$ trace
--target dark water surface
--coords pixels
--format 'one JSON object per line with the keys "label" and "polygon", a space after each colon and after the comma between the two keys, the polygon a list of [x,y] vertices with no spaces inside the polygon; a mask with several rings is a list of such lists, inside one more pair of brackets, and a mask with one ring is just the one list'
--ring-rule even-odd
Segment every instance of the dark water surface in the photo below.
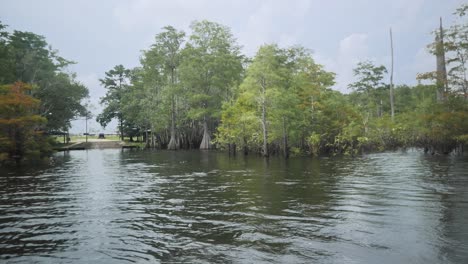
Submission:
{"label": "dark water surface", "polygon": [[256,157],[229,157],[226,153],[204,152],[165,152],[102,150],[91,150],[56,154],[56,165],[51,167],[19,170],[0,170],[0,263],[147,263],[170,262],[199,263],[468,263],[468,156],[428,156],[418,152],[373,154],[355,158],[293,158],[287,161],[277,158],[266,160]]}

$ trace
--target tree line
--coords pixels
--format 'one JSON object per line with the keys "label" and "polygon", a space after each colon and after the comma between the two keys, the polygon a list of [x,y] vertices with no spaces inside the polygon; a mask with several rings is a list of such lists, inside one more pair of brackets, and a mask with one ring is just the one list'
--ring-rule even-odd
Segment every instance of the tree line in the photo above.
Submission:
{"label": "tree line", "polygon": [[84,114],[86,110],[81,101],[88,96],[88,89],[76,80],[75,74],[67,72],[67,66],[75,63],[58,55],[58,51],[51,48],[44,37],[33,33],[15,30],[11,32],[7,31],[7,26],[0,22],[0,163],[13,160],[19,162],[26,158],[37,158],[46,157],[52,153],[52,145],[56,142],[49,137],[52,134],[65,134],[70,127],[70,122],[76,117]]}
{"label": "tree line", "polygon": [[422,147],[433,153],[447,153],[466,144],[468,139],[468,128],[466,62],[468,58],[468,26],[465,15],[468,5],[462,5],[454,14],[460,21],[446,29],[435,29],[435,41],[427,47],[436,56],[438,63],[433,72],[418,74],[418,85],[393,85],[393,75],[390,84],[385,82],[388,73],[386,67],[369,61],[363,61],[357,64],[354,70],[356,81],[349,84],[350,94],[344,94],[332,89],[335,84],[335,73],[328,71],[314,60],[311,51],[301,46],[282,48],[275,44],[262,45],[252,59],[244,55],[228,27],[209,21],[196,21],[192,23],[190,35],[171,26],[164,27],[156,36],[153,45],[142,53],[140,66],[132,69],[119,65],[107,72],[101,82],[108,92],[100,101],[107,106],[97,119],[104,127],[114,118],[118,119],[121,136],[142,136],[148,147],[167,149],[226,149],[232,152],[257,153],[264,155],[281,154],[287,157],[291,154],[354,154],[364,150],[382,150],[403,147]]}
{"label": "tree line", "polygon": [[[468,24],[465,19],[468,5],[464,4],[454,14],[458,21],[446,29],[441,26],[434,30],[435,41],[428,44],[428,50],[433,53],[437,61],[432,72],[417,74],[418,85],[393,85],[393,64],[390,69],[390,83],[386,83],[387,67],[363,60],[354,67],[355,82],[349,84],[349,94],[332,89],[335,85],[335,74],[316,62],[311,51],[301,46],[283,47],[273,44],[262,45],[253,57],[245,56],[228,27],[209,21],[194,21],[189,35],[171,26],[165,26],[156,36],[153,44],[141,53],[140,66],[129,69],[120,64],[106,72],[100,83],[108,90],[100,102],[106,106],[96,119],[104,127],[113,119],[117,119],[121,137],[142,137],[147,147],[173,150],[182,149],[225,149],[231,152],[254,153],[266,156],[279,154],[284,155],[354,154],[362,152],[419,146],[432,153],[448,153],[468,143],[468,90],[466,62],[468,58]],[[0,23],[0,161],[48,156],[51,152],[50,134],[66,133],[72,119],[89,114],[82,101],[88,96],[88,89],[76,80],[75,74],[68,72],[67,66],[75,63],[60,56],[46,41],[44,37],[30,32],[8,31],[6,25]]]}

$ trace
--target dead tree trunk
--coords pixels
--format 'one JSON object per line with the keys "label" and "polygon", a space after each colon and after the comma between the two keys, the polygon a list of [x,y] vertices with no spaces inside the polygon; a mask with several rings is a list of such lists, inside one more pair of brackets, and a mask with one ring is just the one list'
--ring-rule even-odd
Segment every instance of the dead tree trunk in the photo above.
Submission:
{"label": "dead tree trunk", "polygon": [[393,78],[394,64],[393,47],[393,43],[392,30],[390,27],[390,38],[391,56],[391,61],[390,80],[390,98],[391,114],[391,118],[393,122],[394,120],[394,95]]}
{"label": "dead tree trunk", "polygon": [[436,79],[437,93],[437,101],[440,102],[445,100],[446,95],[448,87],[447,78],[446,64],[445,59],[445,53],[444,46],[443,37],[442,18],[440,18],[440,26],[439,31],[436,35],[436,58],[437,68],[436,75],[437,81]]}

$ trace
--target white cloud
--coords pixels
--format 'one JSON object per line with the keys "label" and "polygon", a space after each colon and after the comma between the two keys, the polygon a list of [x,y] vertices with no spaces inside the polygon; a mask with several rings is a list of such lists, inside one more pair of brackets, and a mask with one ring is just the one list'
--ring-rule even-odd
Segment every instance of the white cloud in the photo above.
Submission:
{"label": "white cloud", "polygon": [[310,1],[302,0],[290,2],[280,1],[250,1],[246,0],[236,1],[210,1],[206,0],[196,1],[184,1],[180,0],[168,1],[137,0],[137,1],[124,2],[116,6],[113,10],[113,14],[122,29],[127,32],[138,31],[145,32],[150,36],[154,36],[164,25],[170,25],[188,32],[191,21],[205,19],[217,22],[230,27],[234,36],[238,39],[239,44],[244,47],[244,52],[251,57],[261,45],[274,42],[282,46],[288,46],[297,44],[306,27],[305,19],[311,5]]}
{"label": "white cloud", "polygon": [[92,104],[96,105],[96,107],[99,107],[99,101],[101,96],[102,98],[105,94],[105,90],[101,86],[100,82],[99,81],[99,77],[94,73],[88,73],[90,74],[83,75],[79,75],[77,76],[77,80],[87,87],[89,90],[90,100]]}
{"label": "white cloud", "polygon": [[[84,85],[89,89],[89,99],[90,107],[89,109],[92,113],[92,118],[88,120],[88,131],[97,132],[101,132],[101,131],[109,133],[114,132],[116,128],[116,122],[111,122],[104,130],[95,120],[97,115],[102,112],[103,106],[99,102],[101,97],[105,96],[105,89],[101,87],[98,76],[93,73],[82,75],[78,75],[77,80]],[[72,133],[85,133],[86,120],[82,117],[78,117],[78,120],[72,121],[72,129],[69,131]]]}
{"label": "white cloud", "polygon": [[[345,93],[349,93],[351,91],[347,88],[350,83],[355,81],[353,70],[359,62],[369,60],[376,65],[384,65],[390,71],[390,66],[391,58],[389,54],[379,55],[372,54],[369,48],[369,42],[371,42],[367,34],[363,33],[353,33],[342,39],[339,43],[335,57],[326,57],[319,54],[315,56],[316,60],[321,64],[325,65],[326,69],[336,73],[336,82],[334,89],[338,90]],[[396,79],[398,71],[394,71],[394,77]],[[385,76],[384,82],[388,81],[389,76]]]}
{"label": "white cloud", "polygon": [[432,71],[435,69],[436,64],[434,55],[430,54],[427,49],[427,48],[423,47],[418,50],[418,51],[414,57],[413,71],[416,73],[421,73],[425,72]]}
{"label": "white cloud", "polygon": [[426,3],[426,0],[398,0],[392,2],[395,10],[394,12],[396,15],[393,25],[395,30],[401,31],[405,31],[412,30],[412,28],[418,26],[418,21],[421,17],[420,14],[423,8]]}
{"label": "white cloud", "polygon": [[115,6],[113,10],[113,14],[123,29],[127,31],[138,30],[145,30],[149,29],[153,31],[157,31],[162,27],[168,25],[173,25],[174,27],[186,30],[192,21],[206,19],[222,23],[227,23],[237,19],[248,2],[246,1],[211,1],[207,0],[191,1],[178,0],[166,1],[138,0],[123,2]]}
{"label": "white cloud", "polygon": [[289,46],[298,44],[300,38],[304,33],[306,23],[305,19],[311,6],[310,1],[275,1],[263,2],[248,15],[246,25],[238,33],[240,45],[244,46],[244,50],[249,56],[253,56],[259,47],[264,44],[277,43],[281,46]]}
{"label": "white cloud", "polygon": [[[299,44],[306,42],[313,43],[314,47],[305,46],[316,50],[318,41],[328,38],[328,32],[319,31],[325,38],[313,34],[318,30],[317,23],[322,19],[320,11],[339,8],[340,4],[333,2],[325,5],[317,1],[300,0],[296,1],[228,1],[214,2],[206,0],[196,1],[184,1],[180,0],[168,1],[137,0],[119,4],[114,9],[114,15],[124,30],[129,31],[139,30],[148,32],[145,44],[158,32],[161,27],[169,24],[186,31],[193,20],[200,19],[209,19],[230,26],[247,56],[253,56],[262,44],[277,43],[283,47]],[[369,59],[378,64],[389,65],[389,55],[381,51],[375,52],[376,41],[383,36],[367,31],[371,28],[361,28],[365,33],[354,33],[346,35],[341,39],[337,48],[321,47],[329,56],[321,56],[318,61],[322,61],[326,68],[337,73],[337,82],[335,88],[344,92],[349,92],[346,86],[354,80],[352,70],[358,62]],[[389,18],[394,18],[392,26],[396,27],[395,31],[415,26],[426,1],[422,0],[407,1],[403,0],[396,0],[391,3],[387,2],[382,8],[391,10]],[[368,35],[372,33],[375,38],[371,41]],[[372,53],[369,48],[371,44],[373,48]],[[313,12],[316,17],[310,17]],[[391,25],[384,25],[385,29]],[[314,38],[314,43],[309,41]]]}
{"label": "white cloud", "polygon": [[324,61],[325,65],[329,69],[337,74],[336,81],[335,89],[339,90],[343,92],[349,92],[347,85],[353,81],[353,74],[352,70],[358,62],[369,59],[368,35],[363,33],[354,33],[340,40],[336,57],[331,59],[321,59],[321,61]]}
{"label": "white cloud", "polygon": [[435,56],[429,53],[427,49],[424,47],[425,48],[420,48],[415,55],[413,59],[413,63],[408,65],[408,72],[410,72],[415,75],[410,77],[414,80],[416,80],[416,75],[419,73],[423,73],[433,71],[435,70],[436,66]]}
{"label": "white cloud", "polygon": [[340,41],[338,53],[338,58],[347,61],[351,59],[357,60],[361,57],[366,57],[368,53],[368,35],[363,33],[353,33]]}
{"label": "white cloud", "polygon": [[[167,24],[176,24],[173,26],[182,26],[178,23],[176,23],[183,14],[185,14],[187,8],[189,8],[192,0],[182,4],[179,0],[171,1],[162,1],[140,0],[132,1],[120,3],[114,8],[113,13],[122,28],[126,31],[138,30],[144,28],[156,26],[158,29]],[[178,6],[178,9],[174,8]]]}

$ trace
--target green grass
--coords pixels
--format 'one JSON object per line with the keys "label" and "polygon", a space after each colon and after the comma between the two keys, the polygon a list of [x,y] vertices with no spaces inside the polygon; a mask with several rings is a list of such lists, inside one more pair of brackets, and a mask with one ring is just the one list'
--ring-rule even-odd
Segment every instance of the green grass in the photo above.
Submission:
{"label": "green grass", "polygon": [[[120,136],[116,135],[107,135],[106,134],[105,139],[112,140],[120,140]],[[125,136],[124,139],[125,141]]]}
{"label": "green grass", "polygon": [[64,141],[64,137],[62,136],[51,136],[56,142],[60,144],[65,144],[63,143]]}
{"label": "green grass", "polygon": [[[70,135],[70,143],[72,143],[80,141],[84,141],[86,140],[86,136],[78,135]],[[117,135],[107,135],[106,134],[105,139],[110,140],[120,140],[120,137]],[[64,140],[63,136],[52,136],[58,143],[62,143],[63,145]],[[94,135],[96,136],[88,136],[88,139],[97,139],[98,137],[98,135]]]}
{"label": "green grass", "polygon": [[[65,146],[66,145],[72,144],[78,142],[85,141],[86,137],[87,136],[77,135],[71,135],[69,144],[63,144],[63,136],[52,136],[52,138],[54,138],[56,142]],[[142,143],[144,146],[144,142],[129,142],[130,138],[128,137],[124,137],[124,142],[128,145],[136,145],[140,146]],[[120,140],[120,136],[116,135],[106,135],[105,138],[107,140],[118,141]],[[99,135],[94,135],[96,136],[88,136],[88,139],[97,139]],[[134,139],[136,139],[135,136]]]}

